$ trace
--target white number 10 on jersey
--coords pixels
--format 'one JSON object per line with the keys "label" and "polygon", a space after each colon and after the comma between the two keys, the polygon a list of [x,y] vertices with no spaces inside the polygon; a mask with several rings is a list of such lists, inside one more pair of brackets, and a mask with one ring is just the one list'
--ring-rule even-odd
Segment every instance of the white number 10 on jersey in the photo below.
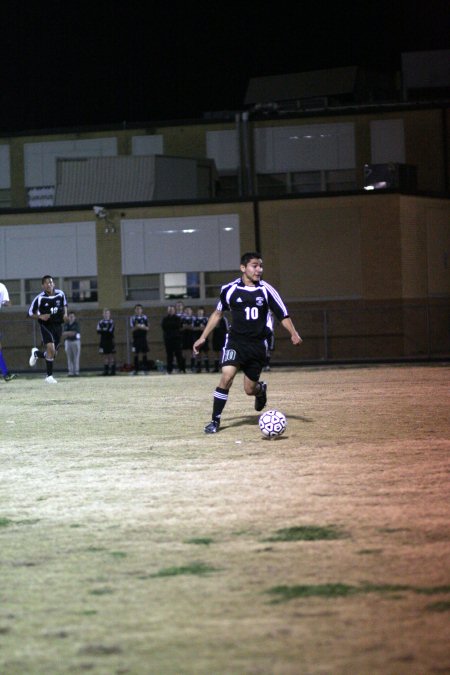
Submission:
{"label": "white number 10 on jersey", "polygon": [[246,320],[257,320],[259,316],[259,311],[258,307],[245,307]]}

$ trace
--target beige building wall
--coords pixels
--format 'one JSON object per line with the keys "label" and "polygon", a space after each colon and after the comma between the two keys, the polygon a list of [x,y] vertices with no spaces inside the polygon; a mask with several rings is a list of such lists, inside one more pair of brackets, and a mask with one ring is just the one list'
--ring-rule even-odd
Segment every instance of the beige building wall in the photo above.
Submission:
{"label": "beige building wall", "polygon": [[415,298],[437,298],[450,296],[450,215],[448,202],[439,199],[410,197],[399,197],[400,209],[402,284],[402,298],[406,299]]}
{"label": "beige building wall", "polygon": [[265,259],[266,271],[278,281],[280,289],[285,296],[306,301],[400,299],[402,291],[400,256],[399,195],[371,195],[367,196],[352,196],[318,199],[308,199],[264,202],[260,207],[261,219],[261,241]]}
{"label": "beige building wall", "polygon": [[406,163],[418,167],[418,188],[422,191],[427,192],[442,193],[445,189],[445,170],[444,141],[443,114],[442,110],[411,111],[404,114]]}
{"label": "beige building wall", "polygon": [[428,277],[430,273],[429,264],[430,263],[428,249],[426,220],[427,216],[427,206],[424,199],[420,200],[412,198],[401,198],[400,221],[401,241],[402,295],[403,299],[427,298],[429,293]]}
{"label": "beige building wall", "polygon": [[120,221],[118,215],[113,213],[108,216],[116,232],[105,232],[105,222],[99,219],[96,224],[97,267],[98,301],[100,308],[114,308],[122,306],[125,298],[121,268],[121,252]]}
{"label": "beige building wall", "polygon": [[428,273],[428,295],[431,297],[450,297],[450,217],[448,205],[438,200],[425,200],[427,205],[425,219],[427,233]]}
{"label": "beige building wall", "polygon": [[[126,358],[126,318],[130,313],[130,303],[125,302],[121,269],[120,219],[214,215],[237,213],[240,221],[241,251],[254,250],[259,239],[264,260],[265,278],[281,292],[304,339],[304,345],[293,353],[287,334],[277,326],[275,361],[321,359],[376,358],[427,355],[431,343],[433,354],[450,355],[449,316],[450,284],[450,200],[378,193],[350,196],[313,198],[265,200],[256,205],[250,201],[244,202],[166,206],[127,207],[108,210],[116,232],[105,232],[105,223],[99,219],[96,225],[99,300],[96,306],[81,306],[74,308],[85,321],[83,360],[84,368],[98,366],[98,347],[95,326],[104,306],[109,306],[118,322],[118,359]],[[24,317],[24,308],[3,309],[0,319],[10,368],[20,369],[31,345],[30,322]],[[93,221],[92,209],[79,210],[0,213],[0,226]],[[153,321],[150,338],[152,358],[164,358],[160,320],[165,311],[165,302],[143,304]],[[8,318],[23,322],[23,327],[9,327]],[[214,307],[216,298],[204,302],[208,312]],[[236,260],[236,275],[240,266]]]}
{"label": "beige building wall", "polygon": [[13,208],[26,208],[27,204],[27,197],[25,185],[24,152],[24,138],[13,138],[10,142],[10,161],[11,183],[11,204]]}
{"label": "beige building wall", "polygon": [[[450,294],[450,200],[380,193],[353,196],[266,200],[258,203],[258,218],[253,201],[244,202],[114,208],[107,209],[116,231],[105,233],[105,222],[99,219],[96,225],[99,298],[99,305],[120,308],[124,302],[121,268],[120,221],[129,218],[186,217],[237,213],[240,221],[241,251],[256,249],[258,236],[264,260],[265,274],[284,296],[299,302],[311,302],[335,300],[392,301],[431,298],[448,298]],[[92,209],[41,210],[0,213],[0,226],[48,223],[94,221]]]}

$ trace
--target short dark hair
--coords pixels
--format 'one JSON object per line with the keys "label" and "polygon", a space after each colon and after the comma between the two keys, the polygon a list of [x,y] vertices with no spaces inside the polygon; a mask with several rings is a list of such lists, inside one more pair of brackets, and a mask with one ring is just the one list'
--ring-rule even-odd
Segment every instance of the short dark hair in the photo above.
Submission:
{"label": "short dark hair", "polygon": [[52,279],[53,281],[54,277],[52,275],[46,274],[48,275],[44,275],[41,280],[41,284],[43,284],[46,279]]}
{"label": "short dark hair", "polygon": [[242,255],[240,264],[244,266],[246,266],[250,260],[255,258],[258,259],[262,259],[261,253],[257,252],[247,252]]}

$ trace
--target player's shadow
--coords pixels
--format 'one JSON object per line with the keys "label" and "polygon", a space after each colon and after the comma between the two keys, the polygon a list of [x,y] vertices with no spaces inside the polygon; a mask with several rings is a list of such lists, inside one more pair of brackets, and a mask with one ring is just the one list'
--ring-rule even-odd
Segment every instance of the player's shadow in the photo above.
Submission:
{"label": "player's shadow", "polygon": [[[231,428],[245,426],[253,424],[257,426],[258,422],[258,418],[253,415],[245,415],[247,416],[234,417],[228,418],[226,424],[221,424],[221,431],[227,428]],[[287,420],[293,419],[301,421],[305,423],[311,423],[314,421],[313,419],[298,415],[293,415],[289,414]]]}
{"label": "player's shadow", "polygon": [[314,421],[314,419],[299,415],[295,415],[289,414],[287,417],[288,420],[293,419],[301,421],[307,423],[313,423]]}

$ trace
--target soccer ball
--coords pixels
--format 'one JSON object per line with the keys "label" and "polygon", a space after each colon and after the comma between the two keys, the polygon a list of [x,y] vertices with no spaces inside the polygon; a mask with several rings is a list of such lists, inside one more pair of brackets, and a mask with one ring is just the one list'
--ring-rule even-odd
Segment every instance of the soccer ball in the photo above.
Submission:
{"label": "soccer ball", "polygon": [[269,439],[277,437],[283,434],[287,425],[287,421],[285,415],[281,412],[277,410],[267,410],[259,417],[259,427],[263,435]]}

